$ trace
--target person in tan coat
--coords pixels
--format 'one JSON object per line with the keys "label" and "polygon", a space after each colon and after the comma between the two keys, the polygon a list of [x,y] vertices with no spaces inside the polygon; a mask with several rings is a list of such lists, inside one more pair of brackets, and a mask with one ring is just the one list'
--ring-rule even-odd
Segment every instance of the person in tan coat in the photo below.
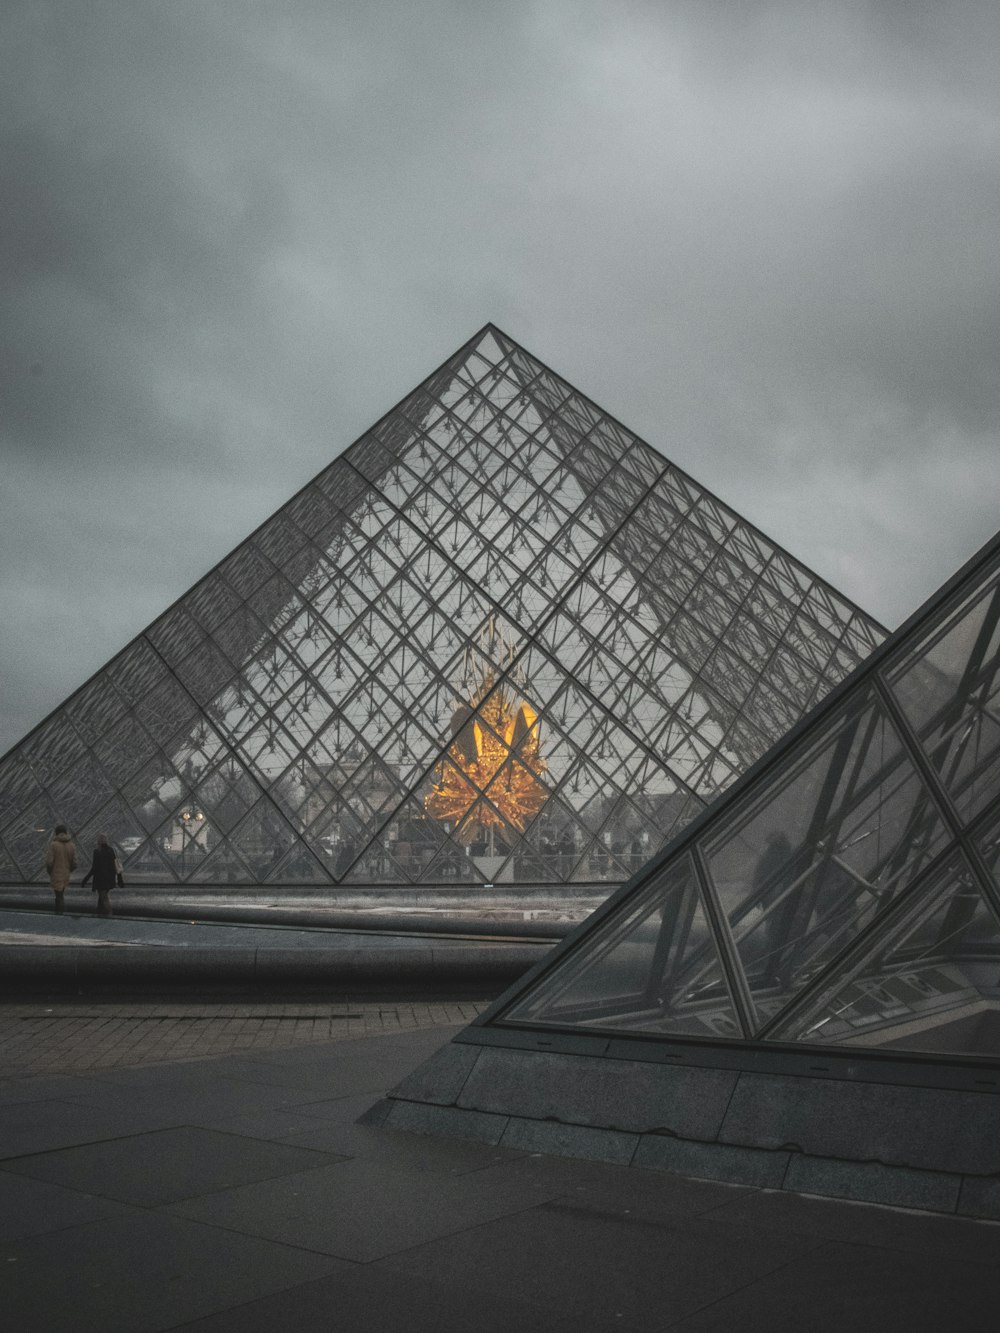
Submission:
{"label": "person in tan coat", "polygon": [[65,825],[57,825],[54,830],[54,836],[48,847],[46,855],[46,867],[49,873],[50,883],[55,895],[55,913],[62,913],[64,909],[64,892],[69,883],[70,876],[77,864],[76,850]]}

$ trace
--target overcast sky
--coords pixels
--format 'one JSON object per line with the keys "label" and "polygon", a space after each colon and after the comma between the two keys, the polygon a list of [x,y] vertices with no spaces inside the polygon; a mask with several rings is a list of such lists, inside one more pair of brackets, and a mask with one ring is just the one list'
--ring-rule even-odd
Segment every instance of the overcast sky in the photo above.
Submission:
{"label": "overcast sky", "polygon": [[634,0],[6,0],[0,13],[0,357],[2,492],[0,515],[0,752],[4,751],[486,321],[491,320],[883,621],[896,626],[1000,526],[1000,245],[1000,9],[993,0],[763,3]]}

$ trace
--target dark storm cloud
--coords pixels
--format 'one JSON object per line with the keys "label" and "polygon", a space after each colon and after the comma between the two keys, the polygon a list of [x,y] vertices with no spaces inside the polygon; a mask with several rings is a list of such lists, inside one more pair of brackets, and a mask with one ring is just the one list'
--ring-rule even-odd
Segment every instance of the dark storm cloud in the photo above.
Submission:
{"label": "dark storm cloud", "polygon": [[4,477],[0,603],[3,608],[4,749],[486,320],[493,320],[877,615],[896,624],[995,529],[999,471],[997,395],[998,19],[994,5],[569,2],[238,3],[234,0],[8,3],[0,20],[3,89],[0,346]]}

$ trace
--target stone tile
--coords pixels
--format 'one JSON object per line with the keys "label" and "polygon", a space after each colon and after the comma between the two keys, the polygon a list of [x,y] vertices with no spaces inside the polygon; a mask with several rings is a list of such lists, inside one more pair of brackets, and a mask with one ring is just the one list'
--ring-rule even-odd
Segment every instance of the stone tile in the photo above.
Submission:
{"label": "stone tile", "polygon": [[390,1090],[399,1080],[400,1066],[395,1062],[382,1062],[357,1056],[328,1056],[325,1060],[296,1064],[282,1064],[254,1071],[233,1070],[226,1079],[246,1095],[276,1101],[302,1103],[310,1101],[336,1100],[346,1096],[367,1096],[370,1103]]}
{"label": "stone tile", "polygon": [[254,1051],[254,1061],[281,1066],[300,1066],[324,1062],[339,1053],[344,1060],[387,1063],[400,1062],[404,1067],[399,1077],[411,1071],[418,1063],[449,1042],[453,1034],[461,1029],[464,1024],[448,1024],[421,1031],[394,1032],[387,1031],[377,1036],[366,1035],[347,1042],[323,1044],[272,1050],[268,1053]]}
{"label": "stone tile", "polygon": [[0,1251],[3,1275],[3,1327],[39,1333],[152,1333],[346,1269],[344,1264],[330,1256],[295,1249],[164,1215],[131,1210],[127,1215],[108,1218],[4,1245]]}
{"label": "stone tile", "polygon": [[193,1127],[208,1129],[227,1134],[234,1134],[273,1141],[286,1141],[295,1136],[323,1126],[327,1123],[323,1118],[313,1117],[299,1111],[295,1108],[276,1108],[242,1115],[233,1115],[216,1118],[211,1113],[206,1118],[190,1116],[190,1122]]}
{"label": "stone tile", "polygon": [[438,1134],[448,1137],[474,1140],[492,1144],[498,1144],[508,1123],[508,1117],[480,1112],[417,1103],[392,1101],[384,1123],[385,1127],[420,1134]]}
{"label": "stone tile", "polygon": [[116,1200],[147,1206],[185,1199],[253,1181],[305,1171],[331,1163],[331,1154],[191,1127],[178,1128],[108,1140],[5,1162],[4,1170]]}
{"label": "stone tile", "polygon": [[54,1100],[72,1102],[83,1101],[92,1095],[103,1095],[104,1085],[87,1077],[65,1074],[61,1075],[25,1075],[15,1079],[4,1080],[0,1085],[0,1107],[30,1101]]}
{"label": "stone tile", "polygon": [[1000,1098],[992,1094],[900,1086],[849,1083],[844,1081],[745,1073],[740,1076],[719,1137],[730,1144],[777,1149],[792,1145],[809,1156],[879,1162],[947,1172],[982,1174],[1000,1173]]}
{"label": "stone tile", "polygon": [[[219,1116],[280,1107],[289,1100],[288,1091],[279,1085],[256,1084],[218,1075],[209,1061],[182,1065],[177,1076],[171,1079],[168,1067],[115,1071],[87,1091],[85,1100],[78,1104],[103,1111],[127,1108],[139,1112],[146,1110],[169,1111],[172,1116],[195,1114]],[[133,1080],[131,1074],[143,1076]]]}
{"label": "stone tile", "polygon": [[888,1167],[877,1163],[840,1162],[795,1155],[791,1159],[784,1184],[785,1189],[800,1192],[910,1208],[953,1213],[957,1203],[961,1179],[947,1174]]}
{"label": "stone tile", "polygon": [[393,1095],[399,1099],[450,1105],[456,1102],[483,1049],[475,1046],[450,1043],[438,1051],[405,1078],[393,1091]]}
{"label": "stone tile", "polygon": [[781,1192],[748,1192],[721,1202],[708,1216],[742,1230],[778,1235],[813,1236],[877,1246],[890,1250],[927,1255],[945,1255],[996,1264],[1000,1269],[1000,1224],[888,1208],[875,1205]]}
{"label": "stone tile", "polygon": [[537,1204],[552,1197],[553,1192],[516,1180],[493,1182],[488,1190],[481,1185],[479,1172],[446,1176],[384,1162],[356,1159],[336,1165],[217,1193],[169,1206],[172,1213],[226,1228],[364,1263]]}
{"label": "stone tile", "polygon": [[758,1329],[773,1333],[842,1333],[848,1329],[869,1333],[993,1333],[997,1325],[997,1310],[1000,1299],[1000,1273],[996,1268],[943,1257],[930,1264],[924,1257],[894,1254],[872,1247],[832,1243],[811,1254],[791,1257],[789,1262],[697,1313],[668,1325],[672,1333],[731,1333],[735,1329]]}
{"label": "stone tile", "polygon": [[29,1178],[0,1169],[0,1243],[61,1230],[98,1219],[124,1215],[130,1211],[126,1206],[108,1199],[87,1194]]}
{"label": "stone tile", "polygon": [[5,1161],[29,1154],[59,1149],[106,1139],[115,1135],[158,1129],[170,1123],[171,1117],[160,1108],[98,1108],[61,1102],[46,1101],[42,1102],[19,1102],[0,1108],[0,1153]]}
{"label": "stone tile", "polygon": [[559,1199],[583,1208],[673,1224],[677,1218],[702,1214],[753,1192],[742,1187],[692,1179],[637,1167],[624,1168],[598,1162],[536,1154],[528,1155],[484,1168],[481,1174],[482,1187],[489,1189],[493,1176],[513,1178],[557,1191]]}
{"label": "stone tile", "polygon": [[715,1138],[738,1075],[728,1072],[630,1061],[485,1047],[458,1100],[463,1107],[539,1120],[556,1119],[586,1126],[636,1132],[666,1131],[684,1137]]}
{"label": "stone tile", "polygon": [[613,1163],[624,1166],[629,1165],[639,1140],[639,1135],[547,1121],[528,1120],[511,1117],[500,1141],[501,1146],[520,1150]]}
{"label": "stone tile", "polygon": [[997,1178],[989,1179],[966,1178],[962,1186],[957,1211],[964,1216],[990,1219],[1000,1222],[1000,1182]]}
{"label": "stone tile", "polygon": [[436,1242],[421,1245],[386,1260],[383,1266],[451,1285],[464,1285],[478,1291],[485,1305],[494,1296],[516,1291],[520,1299],[546,1306],[560,1315],[603,1322],[605,1328],[660,1329],[781,1266],[817,1242],[795,1242],[783,1237],[778,1244],[757,1236],[720,1234],[688,1220],[668,1225],[596,1211],[560,1201],[517,1213]]}
{"label": "stone tile", "polygon": [[349,1273],[309,1283],[204,1319],[176,1327],[172,1333],[273,1333],[277,1329],[294,1329],[296,1333],[361,1333],[365,1330],[398,1330],[402,1333],[536,1333],[589,1333],[593,1329],[607,1330],[607,1324],[597,1325],[519,1300],[516,1292],[492,1296],[485,1303],[477,1290],[452,1284],[442,1285],[414,1275],[393,1272],[377,1263],[362,1266]]}
{"label": "stone tile", "polygon": [[369,1092],[319,1100],[313,1099],[296,1091],[282,1107],[285,1111],[313,1119],[315,1128],[320,1124],[353,1123],[358,1120],[377,1103]]}
{"label": "stone tile", "polygon": [[460,1174],[519,1159],[523,1154],[513,1150],[477,1142],[408,1133],[346,1122],[332,1122],[327,1125],[294,1134],[281,1140],[291,1145],[328,1151],[351,1157],[361,1157],[393,1162],[415,1169],[452,1174]]}
{"label": "stone tile", "polygon": [[786,1152],[771,1152],[719,1144],[705,1144],[661,1135],[643,1135],[633,1160],[635,1166],[668,1171],[683,1175],[757,1187],[780,1188],[784,1178],[790,1154]]}

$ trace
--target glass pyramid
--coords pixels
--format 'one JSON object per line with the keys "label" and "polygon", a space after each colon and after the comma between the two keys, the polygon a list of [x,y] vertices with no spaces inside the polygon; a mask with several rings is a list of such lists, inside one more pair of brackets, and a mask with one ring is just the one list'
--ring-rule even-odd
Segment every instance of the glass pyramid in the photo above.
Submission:
{"label": "glass pyramid", "polygon": [[1000,1057],[1000,535],[732,791],[676,838],[671,846],[487,1016],[487,1022],[602,1034],[889,1050]]}
{"label": "glass pyramid", "polygon": [[494,327],[489,325],[248,538],[0,761],[0,879],[39,880],[46,832],[64,821],[84,848],[103,830],[123,853],[129,882],[290,885],[624,881],[881,642],[881,627]]}

